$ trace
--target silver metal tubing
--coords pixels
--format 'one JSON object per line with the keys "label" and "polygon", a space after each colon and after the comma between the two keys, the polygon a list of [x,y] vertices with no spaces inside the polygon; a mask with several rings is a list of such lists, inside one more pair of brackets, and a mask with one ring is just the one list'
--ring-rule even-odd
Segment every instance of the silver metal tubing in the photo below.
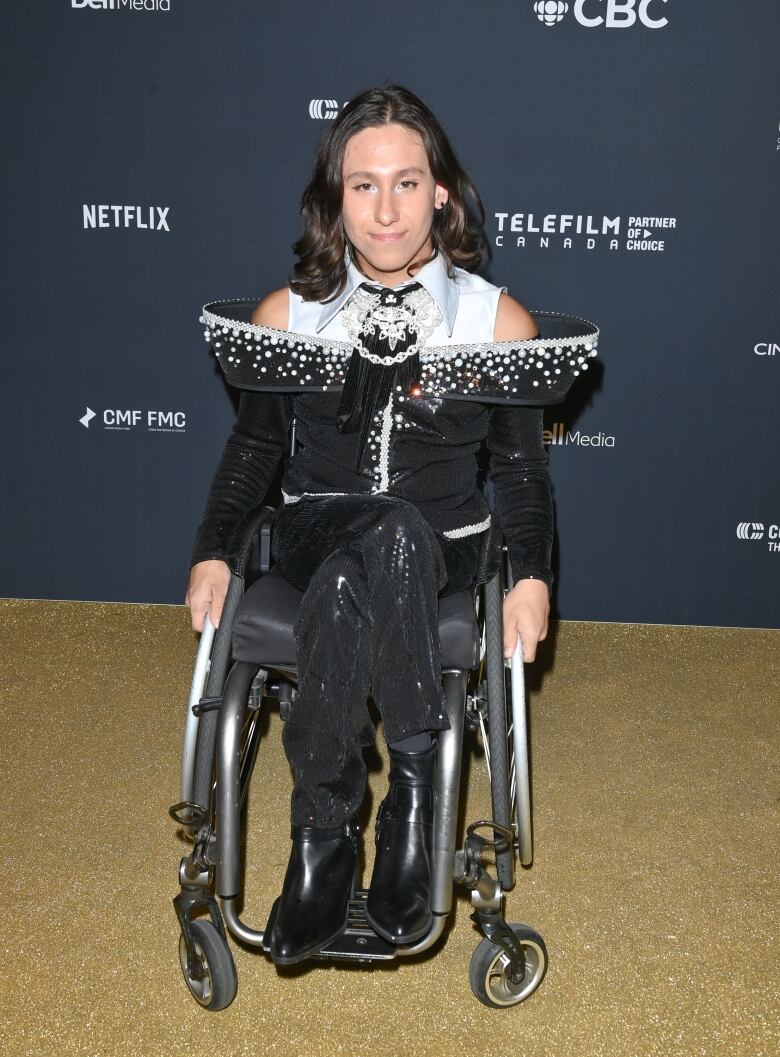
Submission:
{"label": "silver metal tubing", "polygon": [[207,611],[204,620],[204,626],[200,636],[187,708],[181,766],[180,798],[182,802],[190,802],[193,798],[193,783],[195,756],[199,722],[200,717],[193,713],[193,708],[203,696],[204,688],[209,669],[212,646],[216,629],[209,619],[209,612]]}
{"label": "silver metal tubing", "polygon": [[[397,947],[396,952],[397,956],[402,957],[417,954],[429,949],[439,938],[443,933],[445,928],[447,917],[447,913],[439,915],[434,915],[433,923],[430,931],[423,938],[413,945]],[[452,881],[450,878],[450,891],[452,887]]]}
{"label": "silver metal tubing", "polygon": [[471,903],[476,909],[499,911],[502,903],[503,893],[499,880],[491,876],[482,868],[478,877],[471,891]]}
{"label": "silver metal tubing", "polygon": [[[234,615],[244,593],[244,579],[238,575],[231,575],[219,625],[214,636],[205,691],[205,696],[220,699],[232,656],[232,625]],[[198,730],[197,748],[194,765],[192,800],[206,810],[210,806],[214,766],[215,744],[218,712],[208,710],[201,715]]]}
{"label": "silver metal tubing", "polygon": [[519,857],[522,864],[528,866],[532,862],[533,853],[527,726],[527,717],[522,642],[518,636],[518,642],[510,663],[511,675],[511,699],[515,778],[515,789],[519,851]]}
{"label": "silver metal tubing", "polygon": [[263,945],[264,932],[255,930],[249,927],[242,922],[236,910],[235,898],[224,898],[219,901],[221,909],[226,926],[232,934],[246,944],[259,947]]}
{"label": "silver metal tubing", "polygon": [[182,888],[200,888],[206,891],[210,888],[210,872],[208,868],[202,868],[195,862],[191,856],[181,858],[179,870],[179,882]]}
{"label": "silver metal tubing", "polygon": [[447,915],[452,907],[453,873],[458,809],[467,673],[458,669],[443,670],[444,690],[451,729],[439,731],[434,798],[433,847],[433,870],[431,894],[431,908],[434,915]]}
{"label": "silver metal tubing", "polygon": [[217,785],[215,824],[217,850],[216,893],[223,899],[231,899],[238,895],[240,883],[240,757],[242,722],[250,686],[260,665],[243,662],[234,662],[224,687],[217,731],[216,763]]}

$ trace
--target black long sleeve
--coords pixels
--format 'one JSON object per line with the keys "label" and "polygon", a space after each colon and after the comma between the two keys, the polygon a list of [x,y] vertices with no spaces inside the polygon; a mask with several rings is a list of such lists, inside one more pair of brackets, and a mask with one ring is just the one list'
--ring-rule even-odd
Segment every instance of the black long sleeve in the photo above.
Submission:
{"label": "black long sleeve", "polygon": [[543,443],[543,408],[510,405],[491,407],[488,426],[487,443],[490,454],[490,475],[495,487],[496,507],[505,536],[515,582],[523,578],[536,578],[544,580],[551,594],[554,577],[550,567],[554,530],[554,518],[548,456]]}
{"label": "black long sleeve", "polygon": [[224,559],[235,572],[235,561],[243,538],[245,526],[264,500],[280,461],[288,450],[288,432],[292,414],[292,401],[290,397],[277,393],[242,391],[236,421],[224,448],[208,494],[205,511],[197,532],[190,565],[209,559]]}
{"label": "black long sleeve", "polygon": [[[245,390],[241,395],[237,419],[223,451],[210,488],[203,518],[197,531],[191,564],[213,558],[225,560],[235,571],[235,561],[249,521],[263,502],[280,461],[288,451],[288,434],[293,412],[291,396]],[[487,444],[490,455],[490,476],[495,487],[496,507],[506,539],[515,581],[530,577],[542,579],[551,591],[554,578],[550,568],[553,534],[553,511],[547,454],[542,441],[543,411],[539,408],[497,405],[489,408]]]}

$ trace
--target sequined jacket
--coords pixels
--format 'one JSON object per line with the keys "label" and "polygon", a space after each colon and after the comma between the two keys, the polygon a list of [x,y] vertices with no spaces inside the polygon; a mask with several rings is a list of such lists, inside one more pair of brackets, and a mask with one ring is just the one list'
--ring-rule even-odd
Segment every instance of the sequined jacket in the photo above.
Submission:
{"label": "sequined jacket", "polygon": [[338,434],[333,422],[351,348],[343,343],[251,324],[252,300],[206,304],[201,319],[207,325],[206,336],[229,382],[242,390],[236,423],[222,453],[196,537],[191,563],[219,557],[233,567],[246,525],[263,500],[280,461],[288,455],[290,423],[295,422],[296,453],[286,461],[281,489],[286,503],[326,494],[385,492],[414,503],[435,531],[452,539],[481,531],[489,524],[489,504],[478,484],[478,453],[484,440],[489,453],[489,474],[515,580],[536,576],[552,587],[553,512],[547,454],[542,441],[543,405],[560,401],[596,350],[599,330],[586,320],[554,313],[534,313],[541,337],[524,341],[476,343],[424,349],[420,390],[411,395],[400,392],[375,420],[370,442],[356,468],[356,434]]}

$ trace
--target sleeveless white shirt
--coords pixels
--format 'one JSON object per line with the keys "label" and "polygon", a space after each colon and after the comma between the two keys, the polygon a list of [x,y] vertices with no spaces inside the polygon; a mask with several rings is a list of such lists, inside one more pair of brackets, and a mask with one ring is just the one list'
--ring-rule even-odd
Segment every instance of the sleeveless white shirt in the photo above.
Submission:
{"label": "sleeveless white shirt", "polygon": [[[411,282],[419,282],[432,296],[443,313],[442,321],[431,334],[423,347],[489,341],[493,339],[498,300],[501,292],[507,290],[507,286],[497,286],[478,276],[458,267],[454,268],[455,278],[451,279],[447,274],[444,258],[438,253],[435,258],[418,271],[414,278],[403,282],[393,288],[399,290]],[[346,255],[347,265],[347,286],[332,303],[306,301],[288,287],[289,301],[288,329],[293,332],[343,341],[350,341],[341,319],[341,309],[361,282],[376,282],[363,274]]]}

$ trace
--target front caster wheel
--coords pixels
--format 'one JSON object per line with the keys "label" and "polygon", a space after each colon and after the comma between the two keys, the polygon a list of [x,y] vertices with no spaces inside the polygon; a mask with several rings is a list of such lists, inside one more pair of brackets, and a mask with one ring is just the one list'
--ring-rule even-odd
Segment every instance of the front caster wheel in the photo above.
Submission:
{"label": "front caster wheel", "polygon": [[209,920],[193,920],[191,927],[197,959],[196,966],[189,965],[185,936],[180,935],[179,956],[186,984],[193,996],[200,1005],[211,1011],[218,1011],[228,1006],[234,999],[237,989],[237,973],[229,947],[215,926]]}
{"label": "front caster wheel", "polygon": [[525,956],[525,970],[522,980],[512,980],[509,956],[500,946],[488,939],[483,939],[477,947],[470,962],[469,981],[473,993],[482,1003],[490,1007],[499,1008],[515,1005],[523,1001],[538,988],[546,972],[548,961],[546,946],[538,932],[526,925],[518,923],[508,925],[519,939]]}

